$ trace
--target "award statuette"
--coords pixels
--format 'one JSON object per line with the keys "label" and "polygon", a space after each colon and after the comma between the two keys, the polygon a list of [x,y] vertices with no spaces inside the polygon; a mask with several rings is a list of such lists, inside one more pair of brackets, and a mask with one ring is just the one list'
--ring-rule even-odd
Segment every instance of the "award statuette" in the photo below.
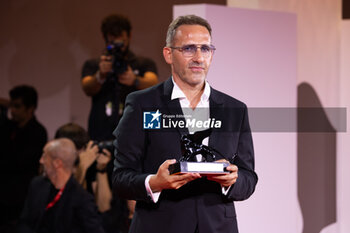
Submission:
{"label": "award statuette", "polygon": [[[211,128],[206,130],[193,133],[195,134],[183,135],[181,138],[181,147],[183,155],[181,159],[174,164],[169,165],[169,170],[170,174],[185,173],[215,174],[219,174],[230,173],[225,169],[230,164],[227,162],[215,162],[216,158],[215,152],[223,157],[220,153],[211,148],[207,146],[202,144],[203,139],[209,136],[211,132]],[[198,158],[200,159],[198,162]]]}

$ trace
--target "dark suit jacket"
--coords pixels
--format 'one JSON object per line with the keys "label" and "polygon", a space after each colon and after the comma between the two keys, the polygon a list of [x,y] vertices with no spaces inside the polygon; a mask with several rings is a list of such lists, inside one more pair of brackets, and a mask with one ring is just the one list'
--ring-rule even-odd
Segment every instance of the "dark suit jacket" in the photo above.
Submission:
{"label": "dark suit jacket", "polygon": [[234,163],[239,167],[239,173],[237,181],[230,189],[227,195],[223,195],[220,184],[203,178],[191,182],[176,190],[163,190],[157,203],[152,202],[145,188],[145,178],[150,174],[155,174],[162,163],[166,160],[181,157],[181,150],[180,139],[182,134],[188,133],[188,129],[161,129],[143,130],[143,112],[160,110],[162,114],[171,115],[182,114],[181,106],[178,99],[171,100],[173,84],[169,78],[167,81],[151,88],[130,94],[127,99],[124,114],[114,134],[116,138],[115,143],[116,149],[113,182],[114,191],[122,197],[137,200],[136,208],[130,232],[175,233],[194,233],[196,228],[202,233],[225,232],[238,233],[236,215],[233,201],[238,201],[246,199],[253,193],[258,179],[254,169],[254,153],[246,106],[241,102],[212,88],[210,96],[210,117],[222,120],[222,129],[214,129],[209,139],[209,146],[218,151],[228,159],[237,153]]}
{"label": "dark suit jacket", "polygon": [[[101,225],[100,220],[94,200],[93,196],[81,187],[77,181],[71,176],[67,183],[62,195],[58,202],[51,208],[54,212],[54,219],[52,229],[56,232],[71,232],[69,233],[78,232],[91,232],[102,233],[104,232]],[[34,178],[30,186],[26,202],[20,219],[19,229],[19,233],[40,232],[40,225],[42,227],[46,205],[50,202],[49,196],[52,185],[49,180],[41,176]]]}

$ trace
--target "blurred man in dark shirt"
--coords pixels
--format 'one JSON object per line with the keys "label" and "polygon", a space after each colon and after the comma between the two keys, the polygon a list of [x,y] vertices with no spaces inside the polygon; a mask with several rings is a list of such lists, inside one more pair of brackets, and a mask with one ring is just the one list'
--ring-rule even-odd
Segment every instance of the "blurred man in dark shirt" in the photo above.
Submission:
{"label": "blurred man in dark shirt", "polygon": [[131,92],[149,87],[156,84],[158,81],[156,65],[154,61],[148,58],[135,55],[130,49],[131,33],[132,27],[128,18],[122,15],[114,14],[106,17],[102,22],[101,29],[106,45],[104,52],[98,59],[91,59],[86,61],[83,66],[82,73],[82,88],[86,95],[92,97],[92,105],[89,117],[88,130],[91,139],[100,141],[105,140],[113,140],[114,138],[112,134],[113,130],[117,125],[124,108],[125,97]]}
{"label": "blurred man in dark shirt", "polygon": [[11,229],[16,224],[23,206],[27,192],[28,187],[31,179],[38,174],[39,166],[39,160],[44,146],[47,140],[47,135],[46,130],[37,120],[35,116],[35,111],[37,107],[38,95],[36,91],[33,87],[25,85],[19,85],[10,90],[10,102],[9,108],[11,115],[11,119],[8,119],[6,114],[1,116],[0,133],[0,147],[1,149],[0,164],[2,190],[0,193],[0,210],[2,215],[0,229]]}

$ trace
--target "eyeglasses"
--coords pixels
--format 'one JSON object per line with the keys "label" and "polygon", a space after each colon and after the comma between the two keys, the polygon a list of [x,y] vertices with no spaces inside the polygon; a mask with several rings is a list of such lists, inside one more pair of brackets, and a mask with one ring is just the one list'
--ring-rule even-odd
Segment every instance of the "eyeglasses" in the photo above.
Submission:
{"label": "eyeglasses", "polygon": [[198,48],[199,48],[203,57],[208,57],[213,54],[213,52],[217,49],[212,45],[204,45],[188,44],[190,45],[186,45],[179,47],[169,47],[172,49],[176,49],[182,52],[183,56],[188,57],[193,57],[196,53]]}

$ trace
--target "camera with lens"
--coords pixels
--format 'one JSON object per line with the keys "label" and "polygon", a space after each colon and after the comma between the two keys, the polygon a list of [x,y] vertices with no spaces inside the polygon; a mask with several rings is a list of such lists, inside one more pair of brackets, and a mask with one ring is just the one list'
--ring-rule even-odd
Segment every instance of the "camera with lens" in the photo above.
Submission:
{"label": "camera with lens", "polygon": [[106,48],[106,55],[111,56],[112,56],[112,66],[113,72],[116,76],[117,75],[124,73],[127,69],[128,67],[128,63],[126,60],[124,56],[124,52],[122,50],[124,43],[122,42],[113,42],[109,44],[108,44]]}
{"label": "camera with lens", "polygon": [[98,146],[99,152],[99,153],[103,153],[103,149],[106,149],[112,153],[113,153],[114,148],[113,144],[113,140],[109,140],[111,141],[105,141],[97,142],[99,141],[94,141],[94,144]]}

